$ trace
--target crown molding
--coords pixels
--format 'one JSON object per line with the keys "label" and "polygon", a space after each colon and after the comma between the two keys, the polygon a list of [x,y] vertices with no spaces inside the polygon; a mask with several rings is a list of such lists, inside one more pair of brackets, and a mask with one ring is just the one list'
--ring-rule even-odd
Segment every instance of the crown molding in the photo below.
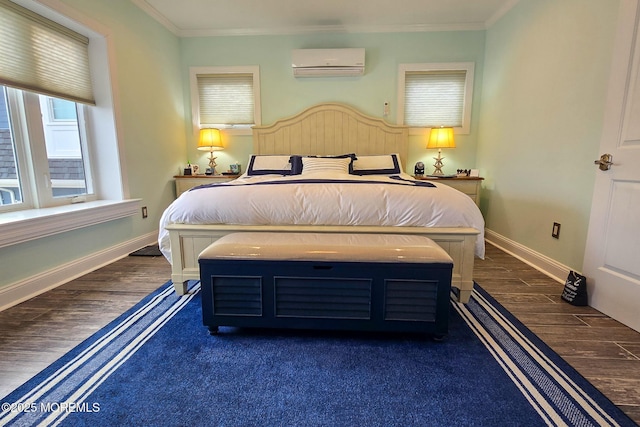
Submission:
{"label": "crown molding", "polygon": [[520,0],[509,0],[488,19],[485,23],[485,29],[489,28],[493,25],[511,10]]}
{"label": "crown molding", "polygon": [[387,25],[322,25],[296,26],[272,28],[265,27],[259,28],[240,28],[218,29],[213,28],[193,29],[183,29],[176,26],[166,17],[145,0],[131,0],[133,3],[175,35],[179,37],[208,37],[231,36],[300,35],[335,33],[393,33],[426,32],[469,31],[483,31],[490,27],[509,11],[519,0],[510,0],[493,15],[490,19],[485,22],[456,23],[444,24],[417,24],[403,25],[399,24]]}
{"label": "crown molding", "polygon": [[162,14],[158,10],[153,7],[145,0],[131,0],[133,4],[134,4],[158,22],[175,35],[181,37],[180,33],[181,29],[176,26],[170,21]]}
{"label": "crown molding", "polygon": [[480,31],[486,29],[484,23],[472,23],[464,24],[457,23],[453,24],[440,24],[384,25],[359,26],[339,25],[303,26],[272,28],[217,29],[183,30],[178,30],[177,35],[181,37],[204,37],[229,36],[295,35],[335,33],[391,33],[424,32],[467,31]]}

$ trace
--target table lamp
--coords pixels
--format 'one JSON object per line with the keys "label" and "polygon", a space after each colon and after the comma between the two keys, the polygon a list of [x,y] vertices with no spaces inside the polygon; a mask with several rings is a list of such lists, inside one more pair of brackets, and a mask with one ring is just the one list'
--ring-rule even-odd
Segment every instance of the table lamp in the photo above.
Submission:
{"label": "table lamp", "polygon": [[215,161],[216,157],[214,157],[213,152],[223,150],[224,148],[222,144],[220,132],[217,128],[213,128],[200,129],[198,145],[198,150],[206,151],[210,151],[209,164],[209,169],[211,170],[211,174],[215,175],[217,174],[215,170],[216,163]]}
{"label": "table lamp", "polygon": [[432,175],[436,176],[440,176],[444,175],[442,171],[443,164],[442,161],[445,158],[441,157],[441,148],[455,148],[454,131],[452,127],[440,127],[438,128],[432,128],[430,132],[426,149],[438,148],[438,157],[433,159],[437,161],[434,165],[435,169]]}

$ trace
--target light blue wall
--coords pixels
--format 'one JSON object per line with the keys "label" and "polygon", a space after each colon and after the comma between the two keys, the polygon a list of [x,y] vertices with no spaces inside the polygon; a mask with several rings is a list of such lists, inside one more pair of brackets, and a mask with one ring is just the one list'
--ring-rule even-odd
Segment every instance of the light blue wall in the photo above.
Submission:
{"label": "light blue wall", "polygon": [[[262,124],[269,124],[280,118],[289,116],[320,102],[335,101],[349,104],[370,115],[382,117],[383,102],[390,101],[391,113],[386,120],[396,124],[397,98],[397,66],[402,63],[446,62],[474,62],[476,66],[476,79],[471,134],[458,137],[457,148],[446,153],[445,167],[453,172],[457,167],[470,168],[475,165],[475,159],[484,52],[484,31],[470,32],[399,33],[387,34],[338,34],[279,36],[252,36],[187,38],[181,39],[182,57],[183,87],[185,95],[185,105],[190,106],[189,87],[189,67],[204,66],[260,65]],[[364,76],[349,78],[294,78],[291,69],[291,50],[298,48],[338,48],[343,47],[366,48],[366,67]],[[226,168],[228,164],[238,161],[245,167],[252,147],[251,137],[236,137],[230,138],[228,150],[218,153],[218,164]],[[412,171],[415,161],[422,160],[431,165],[434,152],[426,152],[424,138],[412,136],[408,164]],[[196,150],[196,136],[188,126],[186,137],[189,145],[187,149],[191,160],[195,159],[201,167],[205,167],[207,155]],[[186,116],[189,123],[191,119],[189,106]]]}
{"label": "light blue wall", "polygon": [[[514,241],[575,269],[581,269],[584,253],[596,167],[592,162],[600,156],[598,152],[618,2],[595,0],[522,0],[504,17],[487,31],[483,90],[477,163],[486,180],[482,198],[482,207],[488,228]],[[553,221],[562,223],[560,239],[551,238]]]}

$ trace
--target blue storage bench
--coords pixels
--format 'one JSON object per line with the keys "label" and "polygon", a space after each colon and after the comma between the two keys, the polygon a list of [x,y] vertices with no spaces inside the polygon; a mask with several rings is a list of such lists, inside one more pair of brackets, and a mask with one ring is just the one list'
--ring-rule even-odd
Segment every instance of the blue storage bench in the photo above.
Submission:
{"label": "blue storage bench", "polygon": [[202,292],[203,323],[215,334],[219,326],[412,332],[444,336],[448,331],[449,303],[453,262],[450,256],[429,238],[423,236],[403,235],[256,232],[245,232],[226,235],[213,243],[199,255],[199,262]]}

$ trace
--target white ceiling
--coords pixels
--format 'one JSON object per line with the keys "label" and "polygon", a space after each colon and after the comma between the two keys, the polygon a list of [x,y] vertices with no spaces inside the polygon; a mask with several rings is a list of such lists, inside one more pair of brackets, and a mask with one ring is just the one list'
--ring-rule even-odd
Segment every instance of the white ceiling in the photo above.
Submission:
{"label": "white ceiling", "polygon": [[302,0],[130,0],[178,36],[298,34],[330,32],[402,32],[458,30],[482,30],[488,27],[516,4],[517,0]]}

